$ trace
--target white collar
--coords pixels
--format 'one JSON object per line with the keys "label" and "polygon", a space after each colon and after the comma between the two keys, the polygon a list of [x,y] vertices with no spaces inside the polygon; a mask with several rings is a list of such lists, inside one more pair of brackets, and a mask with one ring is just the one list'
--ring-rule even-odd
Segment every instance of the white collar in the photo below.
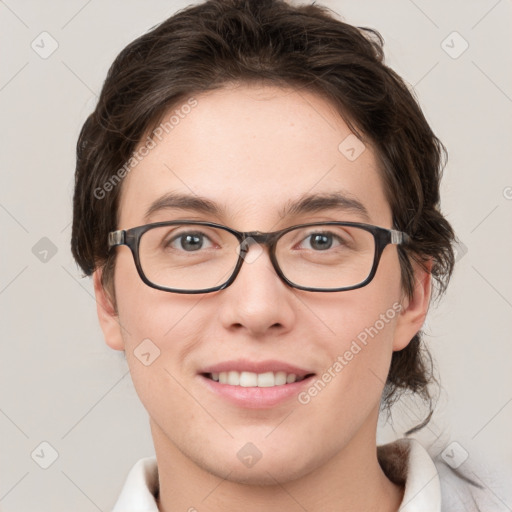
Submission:
{"label": "white collar", "polygon": [[419,442],[409,437],[378,447],[378,458],[385,472],[390,479],[396,480],[405,485],[405,492],[398,512],[441,512],[441,487],[437,469],[429,454]]}
{"label": "white collar", "polygon": [[[403,500],[398,512],[441,512],[441,493],[438,473],[435,465],[427,452],[420,443],[412,439],[403,439],[378,447],[379,460],[392,471],[394,478],[405,481],[405,490]],[[158,470],[155,456],[138,460],[129,473],[119,497],[112,512],[159,512],[155,498],[158,488]]]}

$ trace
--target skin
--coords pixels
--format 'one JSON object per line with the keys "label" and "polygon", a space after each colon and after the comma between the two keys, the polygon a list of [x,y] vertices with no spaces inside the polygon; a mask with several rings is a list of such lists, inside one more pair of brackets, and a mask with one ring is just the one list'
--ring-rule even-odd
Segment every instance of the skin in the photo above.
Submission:
{"label": "skin", "polygon": [[[159,509],[166,512],[190,509],[214,511],[222,510],[271,511],[398,510],[404,490],[390,481],[381,469],[376,456],[376,432],[380,400],[393,351],[403,349],[423,324],[430,300],[430,275],[416,267],[416,283],[413,298],[405,297],[400,284],[400,269],[395,245],[386,247],[373,282],[360,289],[346,292],[314,293],[293,289],[280,280],[271,265],[266,248],[252,263],[245,263],[233,285],[219,292],[199,295],[172,294],[150,288],[139,279],[129,247],[121,246],[118,250],[114,281],[117,311],[100,283],[101,270],[95,271],[94,280],[100,322],[107,345],[116,350],[124,350],[136,390],[148,414],[158,462],[160,486]],[[220,217],[173,209],[154,213],[149,222],[180,219],[215,221],[241,231],[272,231],[303,222],[341,220],[365,222],[358,213],[334,210],[283,218],[278,215],[283,206],[307,193],[343,191],[365,204],[372,224],[392,228],[391,210],[386,200],[374,151],[370,146],[352,163],[337,148],[351,131],[329,102],[311,92],[243,84],[197,95],[198,104],[124,180],[120,205],[119,230],[145,224],[144,214],[150,203],[167,191],[208,197],[224,210]],[[295,398],[268,409],[244,409],[231,404],[206,389],[197,374],[204,366],[238,358],[283,360],[321,375],[366,327],[371,326],[398,301],[403,310],[378,333],[308,405],[301,405]],[[147,337],[162,351],[152,365],[144,366],[134,355],[135,348]],[[260,460],[250,469],[241,463],[236,454],[249,441],[263,454]]]}

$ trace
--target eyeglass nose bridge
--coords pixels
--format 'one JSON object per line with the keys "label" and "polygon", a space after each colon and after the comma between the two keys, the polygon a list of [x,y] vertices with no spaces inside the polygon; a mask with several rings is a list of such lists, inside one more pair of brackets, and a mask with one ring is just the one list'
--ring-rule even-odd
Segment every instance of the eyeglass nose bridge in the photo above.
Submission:
{"label": "eyeglass nose bridge", "polygon": [[249,250],[251,246],[256,245],[267,246],[269,250],[268,255],[272,266],[278,278],[287,284],[287,281],[282,272],[275,258],[275,245],[277,241],[282,233],[282,231],[274,232],[269,232],[254,231],[250,232],[238,232],[239,236],[239,248],[238,250],[239,260],[229,283],[230,284],[235,280],[239,273],[244,262],[253,263],[263,251],[255,253],[254,258],[249,258]]}
{"label": "eyeglass nose bridge", "polygon": [[253,231],[251,232],[246,232],[240,233],[243,237],[240,242],[240,252],[247,253],[251,245],[258,244],[268,246],[270,249],[279,236],[279,232],[267,233],[259,231]]}

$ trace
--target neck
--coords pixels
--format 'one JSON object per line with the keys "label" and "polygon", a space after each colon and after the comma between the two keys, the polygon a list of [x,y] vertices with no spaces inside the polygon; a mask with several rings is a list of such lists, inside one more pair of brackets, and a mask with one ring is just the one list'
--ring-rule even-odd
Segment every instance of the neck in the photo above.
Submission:
{"label": "neck", "polygon": [[402,500],[403,488],[391,482],[383,472],[377,459],[375,422],[372,428],[362,429],[346,446],[325,463],[303,476],[289,481],[273,479],[275,483],[266,485],[254,485],[230,481],[228,469],[225,475],[218,476],[206,471],[179,451],[176,446],[155,423],[151,422],[152,433],[157,457],[160,489],[158,503],[160,512],[169,512],[177,510],[217,512],[242,508],[247,512],[255,512],[263,510],[270,512],[286,510],[291,512],[343,511],[397,512]]}

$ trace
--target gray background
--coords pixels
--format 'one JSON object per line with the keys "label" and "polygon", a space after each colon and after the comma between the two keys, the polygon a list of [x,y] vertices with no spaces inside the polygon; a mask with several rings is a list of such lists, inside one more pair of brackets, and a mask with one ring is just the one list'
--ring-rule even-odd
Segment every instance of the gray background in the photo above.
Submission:
{"label": "gray background", "polygon": [[[70,0],[48,1],[0,0],[0,54],[1,160],[0,217],[3,243],[0,270],[1,344],[0,369],[0,511],[109,511],[130,468],[137,459],[154,453],[146,414],[135,393],[122,355],[105,346],[97,321],[91,280],[81,278],[69,250],[75,143],[82,123],[92,109],[111,61],[126,44],[189,3],[172,1]],[[450,151],[442,191],[442,207],[461,239],[456,270],[447,296],[429,315],[425,329],[442,379],[442,393],[434,420],[418,437],[462,461],[466,456],[479,468],[480,461],[510,478],[512,458],[512,342],[512,237],[511,115],[512,111],[511,23],[512,7],[510,0],[450,1],[401,0],[387,1],[323,1],[350,23],[377,28],[385,38],[388,63],[413,86],[430,124]],[[394,428],[383,427],[378,436],[381,443],[399,436],[413,425],[421,412],[408,402],[396,408]],[[512,510],[512,499],[479,469],[475,476]],[[48,56],[53,39],[59,47]]]}

